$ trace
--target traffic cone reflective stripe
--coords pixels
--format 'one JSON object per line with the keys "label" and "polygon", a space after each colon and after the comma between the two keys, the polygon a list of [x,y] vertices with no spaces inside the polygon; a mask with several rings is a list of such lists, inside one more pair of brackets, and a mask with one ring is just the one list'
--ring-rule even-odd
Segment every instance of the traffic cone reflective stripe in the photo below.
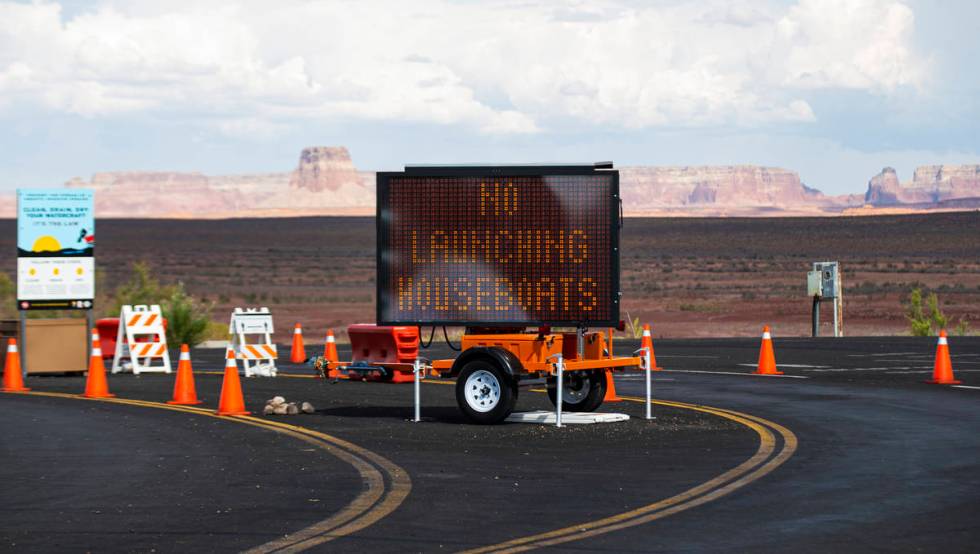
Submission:
{"label": "traffic cone reflective stripe", "polygon": [[245,408],[243,395],[234,352],[233,350],[229,348],[226,355],[226,363],[223,380],[217,412],[218,415],[249,415],[250,413]]}
{"label": "traffic cone reflective stripe", "polygon": [[954,385],[962,383],[954,377],[948,345],[947,332],[941,329],[938,341],[934,366],[934,372],[932,380],[927,381],[927,383],[934,384]]}
{"label": "traffic cone reflective stripe", "polygon": [[328,370],[327,375],[328,377],[333,378],[338,377],[340,373],[336,366],[339,362],[339,358],[334,335],[332,329],[328,329],[325,340],[324,353],[324,359],[327,363]]}
{"label": "traffic cone reflective stripe", "polygon": [[657,366],[652,339],[651,329],[649,324],[643,324],[643,333],[641,343],[641,349],[647,348],[650,354],[651,371],[659,371],[663,368]]}
{"label": "traffic cone reflective stripe", "polygon": [[92,350],[89,365],[85,391],[82,396],[89,398],[110,398],[116,396],[109,392],[105,368],[102,356],[99,337],[97,331],[93,330],[92,339]]}
{"label": "traffic cone reflective stripe", "polygon": [[9,338],[4,368],[2,392],[25,392],[31,390],[24,386],[23,376],[16,339]]}
{"label": "traffic cone reflective stripe", "polygon": [[303,342],[301,323],[296,323],[293,336],[291,354],[290,359],[292,363],[297,364],[305,363],[307,359]]}
{"label": "traffic cone reflective stripe", "polygon": [[764,326],[759,358],[758,364],[758,368],[754,373],[762,375],[781,375],[784,373],[777,370],[776,364],[769,326]]}
{"label": "traffic cone reflective stripe", "polygon": [[167,402],[168,404],[183,405],[195,405],[203,403],[197,399],[189,348],[187,344],[182,344],[180,354],[172,401]]}

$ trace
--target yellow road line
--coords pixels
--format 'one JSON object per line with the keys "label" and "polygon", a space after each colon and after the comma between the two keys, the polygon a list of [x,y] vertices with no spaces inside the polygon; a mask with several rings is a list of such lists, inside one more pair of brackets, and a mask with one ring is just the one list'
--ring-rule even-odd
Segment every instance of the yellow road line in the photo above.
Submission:
{"label": "yellow road line", "polygon": [[[792,431],[781,425],[759,417],[731,410],[668,400],[650,400],[654,404],[703,412],[727,419],[748,427],[757,433],[761,443],[755,454],[744,462],[712,479],[672,497],[632,510],[597,520],[516,539],[493,545],[465,551],[463,554],[519,552],[575,541],[654,521],[717,499],[747,485],[768,474],[781,465],[795,453],[799,442]],[[348,534],[363,528],[390,513],[397,504],[389,510],[382,509],[377,517],[362,525],[363,519],[329,533],[329,538],[307,545],[303,544],[303,549],[330,540],[341,531]],[[411,488],[409,481],[407,487],[395,484],[391,496],[400,496],[399,505]],[[235,419],[254,419],[265,424],[280,426],[287,429],[293,426],[261,419],[236,417]],[[774,457],[776,442],[772,429],[782,437],[782,447]],[[297,378],[318,378],[317,376],[280,373],[279,376]],[[622,400],[644,404],[644,398],[624,396]],[[424,380],[426,384],[453,385],[453,382]],[[545,392],[545,389],[529,389],[533,392]],[[356,446],[341,440],[330,438],[350,446]],[[319,434],[311,430],[300,428],[307,433]],[[200,372],[219,375],[223,372]],[[366,450],[365,455],[378,456]],[[262,550],[254,552],[271,552],[275,550]]]}
{"label": "yellow road line", "polygon": [[[672,497],[632,510],[604,518],[479,548],[464,551],[464,554],[502,553],[521,552],[575,541],[651,522],[715,500],[749,484],[773,471],[791,457],[797,448],[797,439],[793,432],[779,424],[756,416],[719,408],[666,400],[651,400],[653,404],[702,412],[725,418],[750,428],[759,435],[759,448],[752,457],[718,476]],[[771,457],[777,443],[769,427],[779,433],[783,440],[782,448],[776,456]],[[645,403],[646,399],[624,396],[623,401]]]}
{"label": "yellow road line", "polygon": [[231,421],[266,429],[290,436],[318,447],[353,466],[360,476],[365,487],[357,497],[339,512],[328,518],[300,530],[245,551],[254,554],[262,554],[276,552],[299,552],[353,533],[370,526],[391,513],[405,500],[411,489],[411,481],[406,471],[382,456],[347,441],[311,429],[249,416],[220,416],[207,409],[132,399],[115,398],[93,399],[73,394],[33,391],[18,394],[96,401],[176,411]]}

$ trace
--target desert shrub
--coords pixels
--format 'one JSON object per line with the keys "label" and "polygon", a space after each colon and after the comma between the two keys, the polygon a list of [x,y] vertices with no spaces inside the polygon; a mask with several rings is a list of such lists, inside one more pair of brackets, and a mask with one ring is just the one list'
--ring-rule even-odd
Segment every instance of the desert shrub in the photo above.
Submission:
{"label": "desert shrub", "polygon": [[230,340],[229,327],[227,323],[212,320],[208,322],[208,326],[205,333],[204,340]]}
{"label": "desert shrub", "polygon": [[634,339],[642,337],[642,328],[639,317],[631,318],[629,313],[627,310],[627,320],[629,323],[629,331]]}
{"label": "desert shrub", "polygon": [[119,313],[123,305],[145,305],[160,304],[166,298],[172,295],[174,291],[172,287],[162,286],[150,273],[150,266],[145,262],[140,261],[133,264],[130,279],[116,288],[113,297],[113,306],[109,313],[114,314]]}
{"label": "desert shrub", "polygon": [[[923,296],[921,288],[917,287],[912,289],[905,304],[906,318],[909,322],[911,335],[916,336],[929,336],[936,335],[941,330],[947,328],[950,322],[948,317],[940,310],[938,297],[935,293],[931,293],[927,296],[923,306]],[[965,318],[961,318],[952,330],[954,334],[964,335],[969,333],[969,323]]]}
{"label": "desert shrub", "polygon": [[723,311],[723,307],[705,304],[681,303],[678,307],[680,311],[686,312],[705,313],[720,313]]}
{"label": "desert shrub", "polygon": [[182,284],[174,285],[171,295],[160,303],[164,317],[168,320],[167,335],[168,342],[175,345],[185,343],[193,347],[202,342],[207,338],[211,317],[211,305],[198,301],[186,294]]}
{"label": "desert shrub", "polygon": [[174,285],[163,285],[151,275],[149,265],[144,262],[138,262],[132,265],[132,274],[129,280],[118,287],[113,296],[113,313],[118,314],[123,305],[147,305],[160,304],[163,317],[167,320],[167,341],[174,345],[186,343],[193,347],[208,338],[212,304],[198,300],[187,294],[182,283]]}
{"label": "desert shrub", "polygon": [[11,318],[16,311],[16,286],[13,280],[4,272],[0,272],[0,318]]}
{"label": "desert shrub", "polygon": [[960,318],[957,324],[953,330],[953,334],[958,335],[966,335],[971,334],[971,330],[969,322],[964,316],[963,318]]}

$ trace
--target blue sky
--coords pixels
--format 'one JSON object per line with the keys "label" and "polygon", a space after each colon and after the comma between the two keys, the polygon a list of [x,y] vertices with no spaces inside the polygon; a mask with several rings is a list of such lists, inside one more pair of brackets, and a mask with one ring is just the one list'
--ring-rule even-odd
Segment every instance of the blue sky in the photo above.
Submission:
{"label": "blue sky", "polygon": [[359,169],[397,169],[406,163],[471,162],[615,161],[619,165],[760,164],[796,169],[805,183],[831,194],[863,192],[867,180],[885,165],[896,167],[902,180],[909,180],[915,165],[980,162],[980,72],[976,71],[980,40],[973,27],[980,18],[980,2],[898,0],[702,2],[448,2],[303,2],[147,2],[0,2],[0,192],[23,186],[55,186],[75,176],[115,170],[176,170],[223,174],[288,171],[295,166],[301,148],[313,145],[347,145]]}

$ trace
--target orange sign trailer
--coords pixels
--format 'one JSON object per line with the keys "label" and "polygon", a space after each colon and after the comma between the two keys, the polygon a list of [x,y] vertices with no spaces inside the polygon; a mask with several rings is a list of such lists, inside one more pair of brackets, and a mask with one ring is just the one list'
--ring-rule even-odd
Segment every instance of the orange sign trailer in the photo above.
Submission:
{"label": "orange sign trailer", "polygon": [[[483,423],[492,423],[504,420],[513,410],[517,400],[519,381],[544,377],[547,383],[548,397],[554,405],[558,402],[555,361],[560,354],[565,374],[562,386],[562,409],[566,411],[592,412],[604,402],[612,370],[621,370],[638,367],[642,361],[638,357],[614,357],[610,328],[610,333],[496,333],[485,330],[463,336],[460,355],[454,359],[432,361],[432,367],[444,377],[456,377],[456,400],[461,410],[472,420]],[[584,348],[579,348],[579,342],[584,342]]]}
{"label": "orange sign trailer", "polygon": [[[558,382],[561,378],[561,410],[591,412],[602,404],[613,371],[639,367],[641,358],[613,356],[611,329],[619,326],[619,233],[622,209],[619,194],[619,176],[610,163],[581,165],[519,166],[407,166],[404,172],[377,173],[377,319],[382,335],[407,327],[466,327],[457,358],[432,361],[429,369],[456,381],[456,400],[462,412],[478,424],[503,421],[514,409],[520,384],[544,377],[552,403],[559,404]],[[348,372],[378,372],[393,382],[412,374],[417,366],[406,359],[392,359],[386,348],[385,360],[369,354],[342,369]],[[355,355],[371,340],[387,340],[364,329],[350,335]],[[552,327],[575,329],[566,333],[551,332]]]}

